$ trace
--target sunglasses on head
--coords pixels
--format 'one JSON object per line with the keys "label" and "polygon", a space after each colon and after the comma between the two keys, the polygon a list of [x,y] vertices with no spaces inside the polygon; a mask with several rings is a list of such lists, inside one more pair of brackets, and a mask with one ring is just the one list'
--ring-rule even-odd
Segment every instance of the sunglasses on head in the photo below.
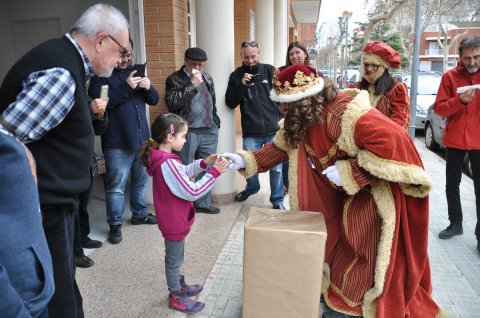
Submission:
{"label": "sunglasses on head", "polygon": [[252,47],[258,47],[258,46],[257,42],[253,41],[249,42],[247,41],[245,41],[241,43],[241,48],[245,48],[249,46]]}

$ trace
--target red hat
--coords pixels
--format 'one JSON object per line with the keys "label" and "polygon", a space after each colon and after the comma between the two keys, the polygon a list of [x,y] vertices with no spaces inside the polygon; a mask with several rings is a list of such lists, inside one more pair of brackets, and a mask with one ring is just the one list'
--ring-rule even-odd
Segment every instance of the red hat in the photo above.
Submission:
{"label": "red hat", "polygon": [[316,70],[304,64],[296,64],[283,69],[283,70],[273,76],[273,82],[274,87],[270,93],[270,98],[274,101],[282,103],[291,103],[307,97],[315,95],[322,91],[324,86],[324,81],[322,73],[317,74]]}
{"label": "red hat", "polygon": [[387,69],[391,68],[398,69],[400,66],[400,54],[395,50],[391,47],[383,42],[379,41],[371,41],[364,47],[362,57],[362,64],[374,64],[383,66]]}

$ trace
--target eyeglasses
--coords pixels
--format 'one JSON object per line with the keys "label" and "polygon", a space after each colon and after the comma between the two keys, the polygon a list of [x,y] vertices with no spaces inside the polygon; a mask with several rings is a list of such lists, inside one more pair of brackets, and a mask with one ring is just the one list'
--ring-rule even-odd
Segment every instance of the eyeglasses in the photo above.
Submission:
{"label": "eyeglasses", "polygon": [[251,42],[245,41],[241,43],[241,48],[245,48],[249,46],[254,47],[258,47],[258,46],[257,42],[253,41]]}
{"label": "eyeglasses", "polygon": [[366,63],[365,62],[364,67],[366,70],[370,68],[374,71],[377,71],[380,66],[381,65],[373,64]]}
{"label": "eyeglasses", "polygon": [[109,34],[107,34],[109,38],[115,42],[121,49],[119,52],[119,57],[123,58],[127,56],[128,52],[128,50],[119,43],[114,37]]}

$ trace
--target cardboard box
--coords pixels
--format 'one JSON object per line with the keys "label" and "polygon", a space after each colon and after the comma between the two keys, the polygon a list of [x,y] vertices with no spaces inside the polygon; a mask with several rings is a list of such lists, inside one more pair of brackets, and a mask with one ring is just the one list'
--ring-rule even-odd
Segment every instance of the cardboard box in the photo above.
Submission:
{"label": "cardboard box", "polygon": [[294,211],[282,212],[276,210],[252,207],[249,212],[245,225],[244,259],[243,318],[268,317],[277,318],[281,317],[296,318],[318,317],[326,239],[327,235],[325,221],[322,213],[314,212]]}

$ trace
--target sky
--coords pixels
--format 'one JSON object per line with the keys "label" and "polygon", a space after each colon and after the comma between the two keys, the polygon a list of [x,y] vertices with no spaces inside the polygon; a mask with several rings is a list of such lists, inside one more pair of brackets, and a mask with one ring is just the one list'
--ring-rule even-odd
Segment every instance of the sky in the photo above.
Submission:
{"label": "sky", "polygon": [[348,9],[352,11],[352,17],[348,20],[349,28],[349,33],[351,36],[353,28],[358,27],[358,25],[354,22],[365,22],[367,19],[368,8],[364,8],[364,0],[322,0],[320,11],[319,21],[317,26],[317,30],[321,28],[321,42],[326,41],[329,35],[337,33],[338,25],[338,19],[344,10]]}

